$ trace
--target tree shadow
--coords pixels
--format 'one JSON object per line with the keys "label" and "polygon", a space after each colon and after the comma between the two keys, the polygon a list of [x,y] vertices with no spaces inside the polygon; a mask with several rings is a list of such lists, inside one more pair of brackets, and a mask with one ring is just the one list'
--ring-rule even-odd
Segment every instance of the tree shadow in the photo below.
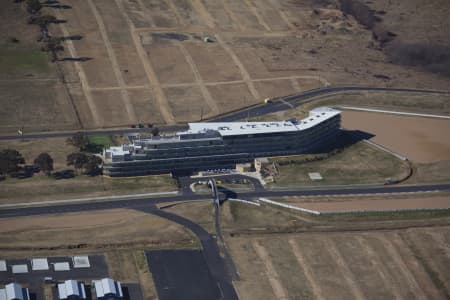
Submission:
{"label": "tree shadow", "polygon": [[64,4],[61,4],[59,1],[55,0],[49,0],[42,2],[41,5],[46,7],[60,9],[71,9],[72,7],[72,6]]}
{"label": "tree shadow", "polygon": [[71,41],[77,40],[81,40],[83,37],[80,35],[71,35],[73,36],[68,36],[62,37],[62,40],[66,41],[67,40],[73,40]]}
{"label": "tree shadow", "polygon": [[67,23],[67,20],[61,19],[58,19],[54,20],[48,23],[58,24]]}
{"label": "tree shadow", "polygon": [[83,62],[88,61],[94,59],[90,57],[75,57],[77,58],[71,57],[65,57],[63,58],[58,59],[61,61],[72,61]]}

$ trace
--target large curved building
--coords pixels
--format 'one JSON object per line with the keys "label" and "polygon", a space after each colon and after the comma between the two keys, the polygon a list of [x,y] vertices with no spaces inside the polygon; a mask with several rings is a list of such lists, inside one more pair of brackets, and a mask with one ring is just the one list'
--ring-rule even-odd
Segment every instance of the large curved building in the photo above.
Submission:
{"label": "large curved building", "polygon": [[232,168],[238,163],[248,162],[257,157],[261,157],[309,153],[321,147],[334,143],[340,128],[340,111],[326,107],[313,109],[307,118],[300,120],[293,119],[288,121],[260,122],[189,123],[189,130],[172,135],[155,137],[135,140],[133,144],[111,147],[103,151],[104,165],[104,174],[111,176],[130,176],[204,170],[222,168]]}

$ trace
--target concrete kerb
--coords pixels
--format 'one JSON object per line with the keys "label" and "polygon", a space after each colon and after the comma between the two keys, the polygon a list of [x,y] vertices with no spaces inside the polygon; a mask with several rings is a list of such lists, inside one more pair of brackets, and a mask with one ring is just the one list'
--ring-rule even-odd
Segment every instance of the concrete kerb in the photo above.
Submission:
{"label": "concrete kerb", "polygon": [[321,213],[321,212],[313,210],[303,208],[290,205],[274,201],[264,198],[259,198],[259,201],[273,205],[294,210],[300,211],[311,214],[316,215],[320,215]]}
{"label": "concrete kerb", "polygon": [[257,206],[261,206],[261,204],[260,203],[247,200],[231,198],[229,198],[228,201],[234,202],[238,202],[247,204]]}

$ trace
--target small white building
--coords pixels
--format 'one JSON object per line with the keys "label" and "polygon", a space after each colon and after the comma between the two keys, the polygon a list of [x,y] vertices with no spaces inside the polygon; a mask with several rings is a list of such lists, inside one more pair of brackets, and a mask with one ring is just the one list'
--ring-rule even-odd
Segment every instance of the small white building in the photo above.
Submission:
{"label": "small white building", "polygon": [[95,291],[97,299],[101,300],[106,299],[110,300],[115,299],[123,299],[123,294],[122,290],[121,283],[117,281],[115,281],[109,278],[104,278],[100,280],[94,280],[92,285],[94,286]]}
{"label": "small white building", "polygon": [[20,274],[27,273],[29,272],[27,264],[21,264],[19,265],[12,265],[11,267],[13,275],[14,274]]}
{"label": "small white building", "polygon": [[60,300],[69,299],[73,300],[78,299],[86,299],[86,295],[85,288],[84,284],[75,280],[67,280],[63,283],[59,283],[58,286],[58,296]]}
{"label": "small white building", "polygon": [[5,260],[0,260],[0,272],[6,272],[7,270],[7,265]]}
{"label": "small white building", "polygon": [[49,270],[49,266],[47,258],[33,258],[31,261],[32,270],[34,271],[43,270]]}
{"label": "small white building", "polygon": [[0,289],[0,300],[28,300],[30,299],[29,292],[27,288],[22,288],[21,284],[13,283],[9,283],[11,284],[7,284],[4,288]]}
{"label": "small white building", "polygon": [[58,263],[53,263],[54,270],[55,272],[66,271],[70,271],[70,266],[69,262],[56,262]]}
{"label": "small white building", "polygon": [[76,268],[90,268],[90,264],[89,257],[87,256],[74,256],[72,259],[73,263],[73,267]]}

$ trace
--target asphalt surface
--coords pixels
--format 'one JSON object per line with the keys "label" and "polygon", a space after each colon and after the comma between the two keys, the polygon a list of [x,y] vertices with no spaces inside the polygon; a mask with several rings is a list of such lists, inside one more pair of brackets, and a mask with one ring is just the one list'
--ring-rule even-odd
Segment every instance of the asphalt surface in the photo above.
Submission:
{"label": "asphalt surface", "polygon": [[[220,290],[220,298],[210,298],[211,300],[218,299],[237,300],[238,297],[232,283],[232,279],[226,267],[226,262],[220,255],[219,249],[215,239],[201,226],[187,219],[175,214],[163,210],[159,210],[156,206],[152,205],[149,206],[137,208],[140,211],[146,212],[169,220],[185,227],[192,231],[198,238],[202,246],[202,254],[211,274],[212,278]],[[180,298],[166,298],[169,299],[185,299],[182,297]],[[160,292],[158,288],[158,296]],[[161,294],[165,294],[162,290]],[[174,272],[177,272],[175,268]]]}
{"label": "asphalt surface", "polygon": [[213,118],[208,121],[213,122],[228,122],[242,120],[251,117],[251,118],[285,110],[290,109],[315,100],[315,97],[339,92],[352,91],[381,91],[404,92],[426,93],[431,94],[449,94],[450,91],[441,91],[421,89],[395,88],[367,87],[365,86],[338,86],[334,87],[326,87],[278,98],[270,103],[259,105],[245,109],[240,110],[229,114]]}
{"label": "asphalt surface", "polygon": [[196,250],[184,250],[158,250],[146,251],[147,261],[153,277],[158,294],[158,299],[163,300],[176,300],[180,299],[191,300],[208,300],[221,299],[221,290],[214,280],[202,254],[202,251]]}
{"label": "asphalt surface", "polygon": [[[271,103],[257,105],[224,115],[205,120],[207,122],[225,122],[242,120],[251,117],[255,117],[289,109],[313,101],[315,97],[339,92],[352,91],[380,91],[407,92],[437,94],[449,94],[450,91],[442,91],[422,89],[396,88],[368,87],[366,86],[335,86],[316,89],[279,98]],[[46,132],[25,134],[22,136],[18,135],[8,135],[0,136],[0,140],[13,140],[28,139],[71,137],[76,131],[82,131],[89,135],[99,135],[103,134],[112,135],[121,135],[151,132],[153,128],[120,128],[118,129],[94,130],[79,130],[64,132]],[[171,132],[184,130],[188,128],[186,124],[179,124],[175,125],[162,125],[158,127],[161,132]]]}
{"label": "asphalt surface", "polygon": [[[145,198],[85,203],[35,207],[27,207],[7,209],[0,210],[0,218],[52,214],[88,211],[121,208],[137,209],[146,208],[150,205],[164,203],[183,201],[194,201],[204,199],[211,199],[211,195],[194,194],[180,195],[157,198]],[[265,190],[245,191],[236,193],[236,198],[247,199],[262,197],[307,196],[351,195],[377,194],[396,193],[405,193],[435,191],[446,191],[450,190],[450,183],[445,184],[402,186],[389,186],[359,187],[337,188],[329,189],[325,188],[321,189],[295,190]]]}

